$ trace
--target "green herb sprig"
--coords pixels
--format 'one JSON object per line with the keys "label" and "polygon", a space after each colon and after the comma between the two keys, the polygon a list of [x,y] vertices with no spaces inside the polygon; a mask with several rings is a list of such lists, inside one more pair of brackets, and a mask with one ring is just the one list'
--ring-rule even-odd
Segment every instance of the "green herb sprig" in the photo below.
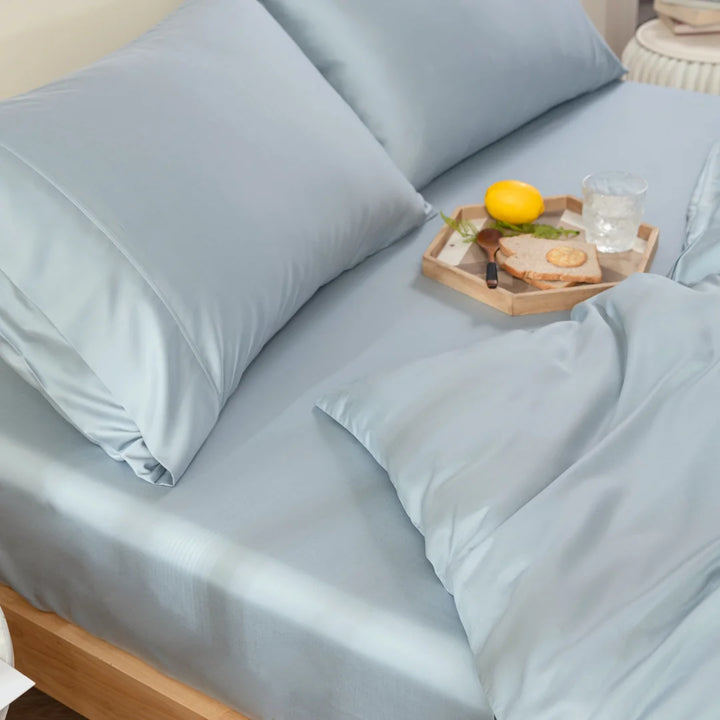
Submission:
{"label": "green herb sprig", "polygon": [[445,223],[461,236],[464,242],[469,243],[475,240],[479,231],[475,225],[469,221],[465,220],[456,220],[447,216],[441,212],[440,214]]}
{"label": "green herb sprig", "polygon": [[546,224],[532,223],[514,224],[496,220],[490,227],[500,230],[506,236],[514,236],[522,234],[529,234],[539,238],[552,239],[569,236],[577,236],[580,231],[561,228]]}
{"label": "green herb sprig", "polygon": [[[505,237],[526,234],[540,238],[551,239],[557,239],[561,237],[571,237],[579,235],[579,230],[560,228],[552,225],[537,223],[528,223],[516,224],[495,220],[488,227],[500,230]],[[440,214],[444,222],[451,228],[460,235],[464,242],[468,243],[475,241],[479,230],[473,223],[467,220],[457,220],[447,216],[441,212]]]}

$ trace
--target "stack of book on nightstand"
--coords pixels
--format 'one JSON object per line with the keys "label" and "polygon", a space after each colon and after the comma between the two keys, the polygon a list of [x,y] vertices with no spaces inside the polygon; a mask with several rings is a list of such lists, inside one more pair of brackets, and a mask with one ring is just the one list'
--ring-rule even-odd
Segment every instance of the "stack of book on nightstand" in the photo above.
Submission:
{"label": "stack of book on nightstand", "polygon": [[654,7],[658,15],[674,33],[680,35],[710,33],[720,33],[720,0],[654,0]]}

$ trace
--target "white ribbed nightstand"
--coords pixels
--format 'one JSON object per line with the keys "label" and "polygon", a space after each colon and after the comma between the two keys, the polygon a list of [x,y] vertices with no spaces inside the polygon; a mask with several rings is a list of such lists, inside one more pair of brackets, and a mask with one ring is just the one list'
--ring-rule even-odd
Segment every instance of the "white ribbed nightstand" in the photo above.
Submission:
{"label": "white ribbed nightstand", "polygon": [[629,70],[627,79],[652,84],[680,88],[713,94],[720,94],[720,34],[676,35],[660,20],[656,19],[642,25],[628,45],[622,55],[622,61]]}

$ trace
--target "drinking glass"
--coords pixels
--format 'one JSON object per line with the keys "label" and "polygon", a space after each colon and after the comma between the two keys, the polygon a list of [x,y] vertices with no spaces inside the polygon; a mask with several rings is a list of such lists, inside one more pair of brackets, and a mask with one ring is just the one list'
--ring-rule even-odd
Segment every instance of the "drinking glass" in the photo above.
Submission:
{"label": "drinking glass", "polygon": [[614,253],[630,250],[634,245],[643,214],[647,183],[642,177],[625,171],[613,171],[589,175],[583,181],[583,219],[587,241],[595,244],[599,252]]}

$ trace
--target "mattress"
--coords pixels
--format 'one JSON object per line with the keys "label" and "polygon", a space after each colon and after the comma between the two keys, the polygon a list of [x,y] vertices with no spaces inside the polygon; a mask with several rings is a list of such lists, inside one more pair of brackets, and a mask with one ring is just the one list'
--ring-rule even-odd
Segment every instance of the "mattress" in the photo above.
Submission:
{"label": "mattress", "polygon": [[[493,338],[514,328],[536,328],[566,314],[509,317],[419,275],[421,255],[441,225],[437,218],[324,287],[258,355],[207,441],[176,488],[157,488],[137,480],[127,467],[111,461],[54,413],[41,397],[6,368],[0,366],[0,578],[40,608],[51,610],[251,717],[287,719],[414,718],[491,719],[454,605],[425,559],[422,539],[405,515],[384,472],[350,436],[312,406],[320,394],[346,381],[423,356]],[[652,272],[667,273],[681,247],[687,205],[698,174],[720,126],[720,102],[710,96],[620,82],[550,112],[449,171],[423,190],[426,199],[445,213],[460,204],[480,202],[490,181],[517,176],[548,194],[578,193],[583,175],[606,168],[628,168],[650,179],[645,220],[662,228]]]}

